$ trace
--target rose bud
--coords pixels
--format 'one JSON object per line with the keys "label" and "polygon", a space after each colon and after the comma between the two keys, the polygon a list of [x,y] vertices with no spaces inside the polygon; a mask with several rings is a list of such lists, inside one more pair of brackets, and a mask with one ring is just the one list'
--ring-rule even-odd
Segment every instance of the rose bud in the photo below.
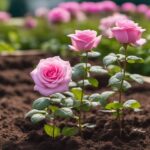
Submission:
{"label": "rose bud", "polygon": [[71,34],[67,36],[70,37],[72,42],[72,45],[69,45],[70,48],[75,51],[79,51],[83,52],[88,51],[86,52],[91,51],[92,51],[92,49],[97,47],[101,39],[101,35],[99,36],[97,36],[97,32],[93,30],[86,30],[80,31],[82,30],[77,30],[76,29],[75,34]]}
{"label": "rose bud", "polygon": [[38,91],[41,94],[45,96],[48,96],[55,93],[68,91],[68,85],[71,80],[71,76],[72,70],[69,62],[67,61],[62,60],[59,56],[56,56],[56,57],[44,59],[40,60],[39,64],[37,66],[31,73],[32,79],[33,79],[35,83],[34,90]]}

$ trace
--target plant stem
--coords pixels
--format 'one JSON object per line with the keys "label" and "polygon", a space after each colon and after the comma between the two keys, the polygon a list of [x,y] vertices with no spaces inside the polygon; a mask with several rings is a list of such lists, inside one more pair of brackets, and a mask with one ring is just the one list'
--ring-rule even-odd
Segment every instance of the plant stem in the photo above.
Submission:
{"label": "plant stem", "polygon": [[87,78],[88,66],[88,52],[86,52],[85,63],[85,68],[83,80],[82,89],[81,101],[80,110],[79,116],[79,120],[78,124],[79,122],[79,127],[80,133],[81,135],[82,129],[82,113],[81,106],[83,105],[83,101],[85,90],[85,79]]}
{"label": "plant stem", "polygon": [[[127,44],[124,44],[123,46],[125,50],[124,52],[125,58],[123,64],[122,72],[123,74],[120,87],[119,92],[119,103],[122,103],[122,97],[123,89],[123,85],[125,78],[126,71],[127,61],[126,62],[127,54]],[[118,110],[117,113],[117,117],[119,121],[120,127],[120,131],[122,127],[122,120],[120,114],[120,110]]]}
{"label": "plant stem", "polygon": [[55,117],[54,115],[53,122],[53,141],[55,138]]}

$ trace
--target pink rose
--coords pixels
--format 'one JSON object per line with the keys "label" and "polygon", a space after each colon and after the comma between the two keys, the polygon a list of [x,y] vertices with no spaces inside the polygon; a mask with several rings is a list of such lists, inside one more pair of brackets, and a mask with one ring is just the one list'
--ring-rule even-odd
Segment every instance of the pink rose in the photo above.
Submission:
{"label": "pink rose", "polygon": [[146,18],[149,19],[150,19],[150,9],[148,9],[145,13]]}
{"label": "pink rose", "polygon": [[105,18],[101,19],[99,29],[102,31],[103,35],[109,38],[112,38],[113,36],[113,32],[112,34],[111,28],[115,26],[117,21],[122,20],[127,20],[128,18],[128,17],[122,14],[119,14],[117,13],[113,15]]}
{"label": "pink rose", "polygon": [[48,13],[48,9],[44,7],[42,7],[38,8],[35,12],[35,16],[38,17],[46,17],[47,13]]}
{"label": "pink rose", "polygon": [[85,2],[81,3],[81,8],[84,12],[89,13],[99,13],[101,9],[98,4],[99,3],[93,2]]}
{"label": "pink rose", "polygon": [[145,4],[141,4],[137,6],[137,12],[145,14],[145,13],[148,9],[148,6]]}
{"label": "pink rose", "polygon": [[31,73],[32,79],[33,79],[35,83],[34,90],[38,91],[40,93],[45,96],[48,96],[55,93],[68,91],[68,85],[71,80],[71,74],[72,70],[69,62],[67,61],[62,60],[59,56],[56,56],[56,57],[44,59],[40,60],[39,64],[37,66]]}
{"label": "pink rose", "polygon": [[31,29],[36,27],[37,25],[37,21],[33,18],[29,16],[29,17],[26,18],[24,24],[24,25],[26,28],[30,28]]}
{"label": "pink rose", "polygon": [[9,13],[2,11],[0,11],[0,22],[5,22],[9,21],[9,20],[11,17]]}
{"label": "pink rose", "polygon": [[104,12],[117,11],[118,9],[118,7],[115,2],[107,0],[105,1],[97,3],[99,4],[99,8],[101,11],[99,12]]}
{"label": "pink rose", "polygon": [[80,31],[82,30],[77,30],[76,29],[75,34],[72,34],[68,35],[71,39],[72,43],[73,44],[69,46],[72,50],[77,51],[90,51],[94,48],[96,48],[99,43],[101,39],[101,36],[98,36],[97,38],[97,32],[93,30],[86,30]]}
{"label": "pink rose", "polygon": [[74,15],[75,14],[79,11],[80,11],[80,4],[76,2],[62,2],[64,3],[60,3],[59,6],[60,7],[67,10],[68,11],[72,14]]}
{"label": "pink rose", "polygon": [[136,45],[136,44],[140,45],[144,44],[144,39],[141,39],[142,34],[145,30],[138,26],[139,25],[130,20],[126,20],[120,21],[122,20],[118,21],[116,24],[116,27],[112,28],[113,35],[120,43],[125,44],[132,44]]}
{"label": "pink rose", "polygon": [[135,12],[136,10],[136,5],[135,4],[130,2],[125,2],[127,3],[123,3],[121,7],[122,11],[127,12]]}
{"label": "pink rose", "polygon": [[48,20],[53,23],[60,23],[61,22],[65,23],[70,21],[71,17],[70,13],[66,10],[62,8],[53,8],[55,9],[50,10],[48,14]]}

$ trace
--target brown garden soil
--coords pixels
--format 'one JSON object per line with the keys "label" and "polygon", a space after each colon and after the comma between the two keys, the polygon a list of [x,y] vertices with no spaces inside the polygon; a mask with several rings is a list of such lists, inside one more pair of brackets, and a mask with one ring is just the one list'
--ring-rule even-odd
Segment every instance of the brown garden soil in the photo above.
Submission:
{"label": "brown garden soil", "polygon": [[[36,125],[31,124],[30,121],[24,118],[25,113],[26,113],[31,109],[32,101],[41,96],[33,90],[33,83],[29,74],[33,68],[38,62],[40,58],[44,58],[47,56],[42,54],[39,56],[35,55],[31,56],[6,56],[0,57],[0,149],[5,150],[150,150],[150,84],[146,83],[142,85],[134,85],[130,90],[125,93],[124,98],[129,99],[136,99],[140,101],[142,105],[142,111],[140,112],[134,113],[130,111],[126,112],[126,115],[124,123],[124,128],[121,135],[120,135],[118,123],[110,114],[106,114],[102,112],[98,109],[93,111],[86,116],[86,122],[95,123],[96,127],[93,129],[85,129],[81,138],[79,135],[70,138],[66,137],[62,137],[54,140],[45,135],[42,129],[43,123]],[[101,92],[109,89],[103,86],[97,90]],[[104,79],[99,78],[102,85],[105,85]],[[91,92],[90,88],[87,92]]]}

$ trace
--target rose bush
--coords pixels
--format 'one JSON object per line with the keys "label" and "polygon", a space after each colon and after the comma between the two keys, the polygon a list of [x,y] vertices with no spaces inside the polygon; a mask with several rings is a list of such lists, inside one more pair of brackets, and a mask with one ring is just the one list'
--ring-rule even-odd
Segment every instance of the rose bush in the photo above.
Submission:
{"label": "rose bush", "polygon": [[68,90],[68,85],[71,80],[71,67],[69,62],[68,61],[64,61],[58,56],[56,56],[56,57],[44,59],[41,60],[37,66],[31,73],[31,75],[35,83],[35,85],[34,89],[42,94],[42,95],[47,96],[48,96],[54,93],[60,92],[64,92]]}

